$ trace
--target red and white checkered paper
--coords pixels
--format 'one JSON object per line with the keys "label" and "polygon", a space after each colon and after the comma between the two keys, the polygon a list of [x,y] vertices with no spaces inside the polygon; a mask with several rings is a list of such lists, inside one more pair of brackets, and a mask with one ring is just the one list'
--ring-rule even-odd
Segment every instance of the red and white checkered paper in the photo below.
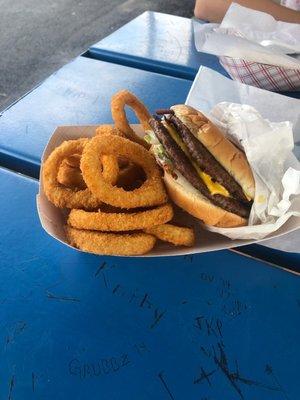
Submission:
{"label": "red and white checkered paper", "polygon": [[243,83],[261,88],[272,91],[293,91],[300,90],[300,70],[283,68],[278,66],[249,61],[242,59],[224,56],[220,56],[219,60],[221,64],[231,77],[233,80],[237,80]]}

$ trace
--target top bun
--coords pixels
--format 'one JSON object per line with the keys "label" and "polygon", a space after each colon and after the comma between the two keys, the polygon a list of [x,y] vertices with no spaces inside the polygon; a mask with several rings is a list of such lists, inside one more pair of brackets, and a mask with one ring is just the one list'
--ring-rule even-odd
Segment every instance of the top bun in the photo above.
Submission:
{"label": "top bun", "polygon": [[189,106],[185,105],[175,105],[170,108],[185,126],[186,125],[194,136],[206,147],[215,158],[228,172],[242,188],[246,195],[253,200],[255,195],[255,181],[250,166],[244,153],[239,149],[229,140],[228,140],[216,126],[200,112]]}

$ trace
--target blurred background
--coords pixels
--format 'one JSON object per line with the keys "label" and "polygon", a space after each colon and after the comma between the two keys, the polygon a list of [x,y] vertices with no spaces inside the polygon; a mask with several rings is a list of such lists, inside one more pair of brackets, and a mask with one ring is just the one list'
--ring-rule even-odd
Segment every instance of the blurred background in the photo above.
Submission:
{"label": "blurred background", "polygon": [[103,38],[146,10],[155,11],[188,17],[193,16],[194,0],[158,0],[154,1],[146,0],[26,0],[0,0],[0,52],[1,56],[0,61],[0,110],[2,110],[70,60],[83,52],[92,44]]}

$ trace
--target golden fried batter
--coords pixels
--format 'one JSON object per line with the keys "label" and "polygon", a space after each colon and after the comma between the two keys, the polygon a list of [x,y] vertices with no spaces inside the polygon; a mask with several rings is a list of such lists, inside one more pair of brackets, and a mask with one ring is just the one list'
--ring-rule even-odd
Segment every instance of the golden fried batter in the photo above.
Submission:
{"label": "golden fried batter", "polygon": [[[154,157],[143,147],[125,138],[114,135],[100,135],[92,138],[87,144],[84,149],[81,160],[81,168],[84,180],[91,191],[99,200],[116,207],[125,208],[149,207],[166,203],[167,199],[167,195],[164,188],[159,168],[156,163]],[[126,191],[122,188],[114,186],[104,180],[101,170],[101,163],[100,156],[105,155],[121,156],[125,157],[134,163],[141,166],[144,170],[146,175],[146,181],[138,188],[131,191]]]}
{"label": "golden fried batter", "polygon": [[62,144],[53,151],[44,163],[42,171],[44,191],[48,199],[56,206],[60,208],[73,208],[96,209],[102,202],[92,194],[89,189],[80,190],[76,191],[70,188],[64,187],[60,185],[57,179],[58,171],[61,164],[64,159],[74,154],[81,154],[89,139],[78,139],[76,140],[71,140],[63,142]]}
{"label": "golden fried batter", "polygon": [[170,224],[164,224],[145,229],[144,232],[155,235],[159,239],[173,244],[179,246],[193,246],[195,241],[194,230],[190,228],[184,227],[180,227]]}
{"label": "golden fried batter", "polygon": [[67,221],[70,226],[79,229],[84,229],[106,231],[123,231],[140,230],[154,226],[154,225],[163,224],[169,221],[173,218],[173,207],[169,204],[167,204],[153,209],[131,213],[108,213],[99,211],[97,212],[87,212],[83,210],[71,210]]}
{"label": "golden fried batter", "polygon": [[151,129],[151,128],[148,122],[150,120],[151,116],[144,104],[135,96],[130,92],[126,90],[118,91],[112,98],[111,103],[111,110],[113,119],[115,123],[116,128],[123,132],[127,138],[135,142],[140,144],[146,148],[150,148],[149,147],[148,143],[138,136],[130,126],[126,116],[125,107],[126,105],[132,108],[137,116],[145,131]]}
{"label": "golden fried batter", "polygon": [[144,233],[117,234],[113,233],[107,233],[84,230],[80,230],[66,226],[65,229],[68,242],[72,245],[80,249],[90,253],[106,255],[141,255],[151,251],[155,244],[156,240],[154,236]]}

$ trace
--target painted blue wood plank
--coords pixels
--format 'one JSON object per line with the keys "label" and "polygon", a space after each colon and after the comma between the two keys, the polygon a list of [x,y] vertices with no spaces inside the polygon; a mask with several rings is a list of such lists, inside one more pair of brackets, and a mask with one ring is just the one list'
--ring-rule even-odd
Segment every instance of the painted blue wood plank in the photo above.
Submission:
{"label": "painted blue wood plank", "polygon": [[[108,63],[83,57],[79,57],[56,72],[30,93],[4,112],[0,119],[0,164],[36,177],[38,176],[41,155],[46,144],[54,129],[59,125],[86,125],[112,122],[110,107],[110,100],[112,95],[119,90],[126,88],[132,91],[143,100],[152,111],[160,107],[167,107],[171,104],[184,102],[191,85],[189,81]],[[130,120],[134,123],[133,114],[130,114]]]}
{"label": "painted blue wood plank", "polygon": [[197,52],[194,43],[192,21],[189,19],[171,15],[147,11],[131,21],[99,42],[90,47],[88,54],[92,57],[152,71],[193,80],[201,65],[209,67],[227,76],[226,72],[220,64],[217,57],[207,54]]}
{"label": "painted blue wood plank", "polygon": [[[198,52],[195,47],[193,33],[192,20],[172,15],[148,11],[142,14],[105,38],[90,47],[87,55],[92,58],[96,58],[108,61],[169,75],[193,80],[201,65],[206,66],[228,77],[229,76],[225,69],[221,66],[217,57],[209,54]],[[291,97],[300,98],[300,91],[280,93]]]}
{"label": "painted blue wood plank", "polygon": [[0,288],[0,391],[2,399],[75,399],[126,399],[130,400],[201,399],[298,399],[300,394],[298,379],[300,311],[300,284],[299,277],[268,265],[225,251],[194,256],[156,259],[99,257],[76,252],[55,241],[44,232],[39,224],[35,203],[37,182],[5,170],[0,170],[1,189],[0,194],[0,269],[1,273]]}
{"label": "painted blue wood plank", "polygon": [[300,274],[300,254],[298,253],[286,252],[274,249],[262,245],[256,244],[246,246],[242,246],[236,249],[236,251],[246,254],[252,257],[255,257],[273,264],[282,266],[282,267],[290,269],[296,271]]}

